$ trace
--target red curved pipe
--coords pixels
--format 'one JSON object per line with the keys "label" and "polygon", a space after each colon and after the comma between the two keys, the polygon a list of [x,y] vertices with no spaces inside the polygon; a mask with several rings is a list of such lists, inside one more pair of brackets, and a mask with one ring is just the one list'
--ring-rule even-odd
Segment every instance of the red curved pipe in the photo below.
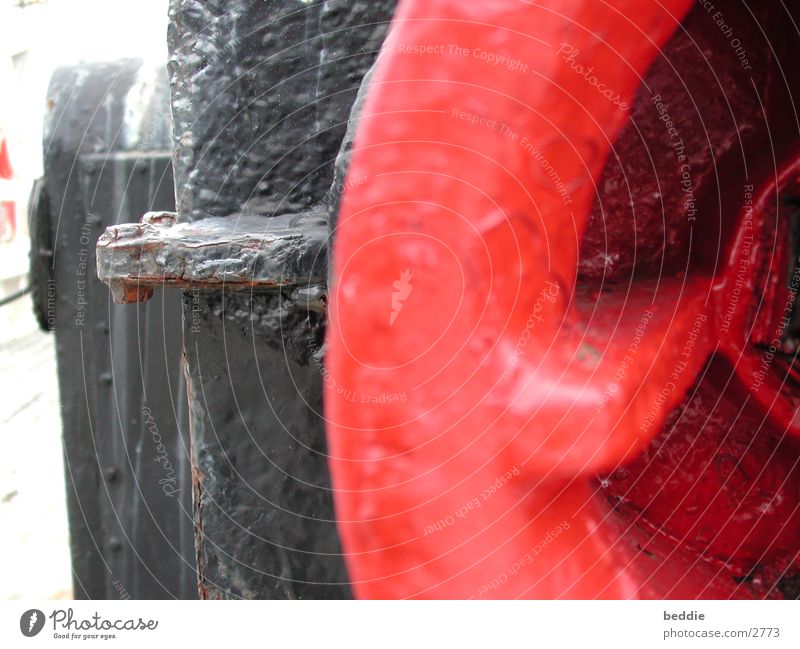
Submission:
{"label": "red curved pipe", "polygon": [[[470,3],[447,0],[405,1],[400,4],[363,111],[349,174],[365,180],[346,189],[336,234],[326,361],[331,378],[325,392],[329,445],[339,527],[356,596],[374,598],[441,597],[730,597],[731,579],[664,546],[664,541],[614,519],[605,500],[595,497],[594,475],[636,457],[653,440],[719,344],[715,305],[730,284],[702,273],[638,283],[634,291],[602,293],[576,289],[578,251],[597,190],[595,185],[648,66],[689,10],[690,0],[662,2],[552,0],[535,6],[516,0]],[[744,346],[724,345],[730,356]],[[732,340],[747,326],[736,323]],[[687,581],[690,569],[702,576]]]}

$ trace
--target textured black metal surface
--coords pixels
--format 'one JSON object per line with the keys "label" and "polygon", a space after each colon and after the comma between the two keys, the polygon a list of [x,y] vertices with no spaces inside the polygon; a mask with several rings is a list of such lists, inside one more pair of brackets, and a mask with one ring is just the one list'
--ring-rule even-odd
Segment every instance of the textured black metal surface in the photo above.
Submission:
{"label": "textured black metal surface", "polygon": [[342,148],[355,98],[378,52],[395,7],[395,1],[207,0],[172,0],[169,39],[178,223],[169,215],[149,215],[143,223],[112,227],[98,245],[99,271],[119,302],[149,299],[155,286],[184,286],[183,321],[189,399],[197,559],[202,598],[336,598],[350,595],[335,525],[321,414],[322,365],[329,215],[337,209],[353,133]]}
{"label": "textured black metal surface", "polygon": [[339,149],[351,107],[363,77],[378,52],[394,8],[395,0],[329,0],[325,2],[304,2],[300,0],[172,0],[169,36],[178,201],[180,218],[194,221],[208,216],[224,216],[243,211],[266,215],[301,212],[321,201],[331,186],[334,159]]}
{"label": "textured black metal surface", "polygon": [[321,415],[321,369],[312,357],[322,342],[324,316],[298,308],[287,293],[276,291],[250,293],[241,291],[201,293],[184,292],[184,331],[191,386],[193,459],[195,475],[195,504],[198,516],[198,562],[202,595],[209,598],[338,598],[350,594],[334,520]]}
{"label": "textured black metal surface", "polygon": [[[297,247],[297,253],[314,257],[315,273],[279,290],[264,291],[256,272],[250,278],[259,290],[184,291],[184,329],[189,379],[201,596],[212,598],[337,598],[351,595],[334,522],[321,412],[325,254],[316,254],[314,246]],[[200,229],[215,224],[208,216],[294,216],[311,211],[328,214],[342,189],[331,181],[355,97],[378,52],[394,9],[395,1],[329,0],[325,2],[175,0],[171,3],[170,56],[179,221],[196,221]],[[302,260],[275,259],[283,269],[297,268]],[[202,266],[203,251],[190,264]]]}
{"label": "textured black metal surface", "polygon": [[34,181],[30,194],[28,204],[30,245],[29,258],[29,275],[34,315],[40,328],[44,331],[51,331],[55,324],[55,287],[51,281],[53,262],[53,241],[52,222],[49,212],[49,201],[46,193],[44,180],[40,178]]}
{"label": "textured black metal surface", "polygon": [[49,215],[47,230],[53,241],[53,262],[48,274],[40,267],[37,277],[55,281],[55,329],[63,427],[67,491],[75,596],[79,598],[190,598],[197,594],[192,536],[188,444],[181,435],[187,430],[184,381],[181,369],[180,302],[177,295],[163,294],[147,306],[123,307],[112,304],[108,290],[96,278],[93,246],[105,226],[137,218],[144,210],[173,208],[174,199],[169,147],[169,109],[165,73],[132,59],[113,63],[85,64],[56,71],[50,84],[44,144],[46,205],[41,206],[40,216]]}
{"label": "textured black metal surface", "polygon": [[356,178],[348,180],[347,176],[356,136],[358,122],[366,100],[369,83],[376,65],[374,63],[366,74],[352,106],[348,120],[348,125],[342,140],[339,151],[335,160],[333,181],[330,189],[324,200],[327,210],[331,243],[335,235],[341,199],[348,182],[361,184],[368,181],[368,178]]}

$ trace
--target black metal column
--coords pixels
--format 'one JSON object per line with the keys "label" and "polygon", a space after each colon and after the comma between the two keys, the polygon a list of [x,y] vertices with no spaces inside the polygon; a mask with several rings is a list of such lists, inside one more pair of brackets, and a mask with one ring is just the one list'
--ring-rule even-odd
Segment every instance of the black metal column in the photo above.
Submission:
{"label": "black metal column", "polygon": [[[82,598],[196,598],[196,569],[193,549],[188,444],[188,416],[181,359],[180,300],[167,292],[151,303],[128,309],[112,303],[108,291],[97,279],[94,248],[103,228],[132,219],[149,209],[170,209],[175,205],[171,164],[168,90],[165,68],[154,69],[137,60],[85,64],[56,71],[48,93],[49,112],[45,126],[45,176],[36,195],[32,276],[55,286],[55,328],[75,597]],[[47,313],[47,304],[39,304],[38,312]],[[39,301],[47,299],[47,292],[38,292]]]}
{"label": "black metal column", "polygon": [[146,300],[159,285],[183,288],[183,323],[188,381],[197,559],[202,598],[337,598],[351,596],[336,528],[326,453],[322,403],[324,316],[330,212],[342,187],[333,176],[357,93],[380,48],[394,9],[394,0],[362,1],[240,0],[234,3],[208,0],[172,0],[169,39],[173,111],[177,215],[148,215],[141,224],[111,228],[98,243],[99,272],[119,301]]}

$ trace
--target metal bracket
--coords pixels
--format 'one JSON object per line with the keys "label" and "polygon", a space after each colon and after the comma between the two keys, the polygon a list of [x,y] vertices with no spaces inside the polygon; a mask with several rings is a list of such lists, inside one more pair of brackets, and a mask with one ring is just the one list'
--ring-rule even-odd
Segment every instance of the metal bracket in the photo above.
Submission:
{"label": "metal bracket", "polygon": [[208,218],[192,222],[177,222],[177,214],[169,212],[149,212],[139,222],[108,227],[97,243],[97,270],[99,279],[109,286],[115,303],[147,302],[157,287],[228,289],[296,287],[297,298],[311,307],[324,308],[324,287],[326,283],[328,222],[325,214],[311,212],[273,217],[247,215]]}

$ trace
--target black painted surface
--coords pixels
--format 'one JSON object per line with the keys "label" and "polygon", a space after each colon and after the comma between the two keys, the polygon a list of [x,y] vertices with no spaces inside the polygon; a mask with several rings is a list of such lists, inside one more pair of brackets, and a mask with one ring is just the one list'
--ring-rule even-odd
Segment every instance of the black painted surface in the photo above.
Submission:
{"label": "black painted surface", "polygon": [[299,0],[173,0],[171,4],[170,49],[170,79],[172,88],[179,218],[191,221],[209,216],[224,216],[243,211],[269,216],[302,211],[321,201],[331,185],[334,160],[344,134],[350,109],[364,74],[376,56],[394,9],[395,1],[337,0],[310,3]]}
{"label": "black painted surface", "polygon": [[323,315],[298,308],[284,292],[186,292],[184,296],[184,331],[191,386],[193,459],[197,478],[194,497],[199,524],[198,553],[202,595],[209,598],[339,598],[350,594],[334,520],[321,415],[321,370],[312,358],[323,337]]}
{"label": "black painted surface", "polygon": [[[55,278],[56,294],[55,327],[75,596],[79,598],[191,598],[197,595],[192,538],[188,444],[184,439],[188,420],[181,366],[180,297],[165,293],[149,304],[135,307],[113,305],[107,288],[96,277],[93,246],[105,226],[135,219],[147,209],[169,209],[175,206],[169,149],[169,110],[165,72],[144,68],[141,61],[128,60],[111,63],[85,64],[56,71],[48,95],[50,109],[45,126],[45,199],[38,214],[46,219],[54,250],[50,269],[40,267],[36,278]],[[36,240],[44,241],[41,222]],[[37,255],[39,264],[50,257]]]}
{"label": "black painted surface", "polygon": [[33,310],[37,323],[42,331],[51,331],[55,325],[55,285],[51,282],[53,263],[53,225],[49,210],[49,200],[46,193],[44,178],[34,180],[29,197],[28,208],[28,225],[30,241],[29,260],[29,275]]}
{"label": "black painted surface", "polygon": [[[212,598],[337,598],[351,595],[335,527],[321,411],[324,289],[315,282],[311,287],[302,282],[276,290],[184,291],[184,329],[189,373],[198,560],[202,596]],[[376,58],[394,9],[395,1],[333,0],[309,3],[298,0],[172,0],[169,40],[179,221],[199,221],[209,216],[257,215],[270,217],[314,211],[328,215],[341,189],[332,183],[335,163],[362,79]],[[326,254],[315,254],[314,265],[325,276]],[[194,264],[203,262],[200,250]]]}

